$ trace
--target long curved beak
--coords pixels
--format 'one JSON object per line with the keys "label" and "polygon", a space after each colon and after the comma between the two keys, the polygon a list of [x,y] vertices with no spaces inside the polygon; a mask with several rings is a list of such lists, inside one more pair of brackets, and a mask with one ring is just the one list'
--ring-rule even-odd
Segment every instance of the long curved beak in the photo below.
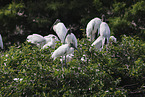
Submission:
{"label": "long curved beak", "polygon": [[54,25],[52,25],[50,29],[51,31]]}
{"label": "long curved beak", "polygon": [[52,30],[53,26],[58,22],[60,22],[59,18],[58,20],[57,18],[56,20],[51,27],[50,30]]}
{"label": "long curved beak", "polygon": [[79,52],[79,50],[73,45],[71,46]]}

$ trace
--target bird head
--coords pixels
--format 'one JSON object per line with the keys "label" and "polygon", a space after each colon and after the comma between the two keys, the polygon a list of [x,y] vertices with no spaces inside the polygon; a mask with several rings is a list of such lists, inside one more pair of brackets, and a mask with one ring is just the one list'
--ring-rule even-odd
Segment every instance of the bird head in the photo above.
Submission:
{"label": "bird head", "polygon": [[53,27],[53,26],[60,22],[60,19],[56,19],[56,21],[55,21],[50,29],[51,31]]}
{"label": "bird head", "polygon": [[55,25],[60,22],[60,19],[56,19],[56,20],[53,25]]}
{"label": "bird head", "polygon": [[102,22],[106,22],[106,19],[104,13],[102,16]]}
{"label": "bird head", "polygon": [[53,36],[51,37],[55,39],[55,36]]}
{"label": "bird head", "polygon": [[68,34],[71,34],[72,33],[72,29],[69,28],[67,31]]}
{"label": "bird head", "polygon": [[79,50],[75,47],[73,43],[70,43],[69,46],[75,49],[79,52]]}

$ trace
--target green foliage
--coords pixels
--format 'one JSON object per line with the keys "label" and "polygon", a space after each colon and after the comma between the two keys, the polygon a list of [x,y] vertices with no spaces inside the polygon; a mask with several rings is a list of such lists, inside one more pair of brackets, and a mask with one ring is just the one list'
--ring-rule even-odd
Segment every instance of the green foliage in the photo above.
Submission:
{"label": "green foliage", "polygon": [[[123,18],[119,17],[113,17],[115,18],[110,18],[110,25],[109,25],[111,28],[112,34],[115,36],[117,36],[117,39],[120,40],[121,40],[121,35],[123,35],[124,34],[130,36],[128,35],[132,35],[132,36],[136,34],[137,33],[131,30],[134,30],[132,28],[132,24],[130,24],[130,22]],[[131,31],[133,32],[127,33],[130,31]]]}
{"label": "green foliage", "polygon": [[[145,0],[117,0],[113,1],[99,0],[90,0],[88,3],[88,0],[70,0],[72,1],[64,0],[15,0],[11,2],[4,0],[0,0],[0,34],[2,35],[4,43],[4,47],[8,46],[9,47],[5,52],[1,51],[0,56],[0,96],[43,96],[47,97],[50,96],[102,96],[127,96],[131,93],[135,91],[142,93],[144,93],[145,77],[145,45],[143,41],[145,36],[145,22],[144,18],[145,10]],[[51,58],[51,55],[54,49],[49,48],[42,50],[38,48],[27,43],[23,43],[28,35],[33,33],[37,33],[43,35],[47,35],[54,32],[49,30],[53,23],[58,17],[66,26],[66,27],[73,26],[75,30],[75,35],[83,39],[79,40],[78,45],[79,52],[75,51],[73,59],[67,63],[67,66],[63,68],[59,57],[54,62]],[[102,13],[106,15],[108,21],[107,22],[111,30],[111,34],[115,36],[119,40],[117,44],[113,43],[108,44],[108,49],[104,45],[104,49],[100,52],[95,50],[95,48],[90,46],[91,43],[85,39],[80,30],[80,28],[85,29],[86,25],[92,18],[97,17],[101,18]],[[56,46],[56,48],[62,44],[58,43]],[[14,78],[19,78],[18,80],[14,80]],[[16,45],[11,46],[14,42]],[[19,45],[20,42],[24,44]],[[126,36],[121,36],[125,34]]]}
{"label": "green foliage", "polygon": [[145,15],[145,1],[140,1],[142,2],[137,2],[136,4],[132,5],[132,9],[130,10],[130,14],[131,18],[129,19],[131,19],[135,22],[136,26],[140,28],[144,28],[145,26],[144,22],[145,20],[143,16]]}
{"label": "green foliage", "polygon": [[[38,48],[27,43],[24,43],[19,46],[11,46],[7,51],[0,53],[0,92],[1,96],[60,96],[117,96],[127,96],[130,92],[140,90],[138,91],[142,91],[142,87],[144,86],[145,68],[145,44],[137,38],[123,36],[121,39],[121,42],[115,43],[109,43],[107,49],[104,45],[104,49],[101,52],[94,49],[95,48],[90,49],[90,44],[91,44],[88,40],[84,39],[78,40],[78,48],[79,52],[75,51],[73,59],[67,63],[67,66],[62,68],[62,65],[58,57],[54,62],[51,58],[51,53],[55,50],[50,48],[42,50]],[[57,43],[56,48],[61,45]],[[19,78],[19,80],[14,80],[14,78]],[[81,60],[83,56],[85,60]]]}
{"label": "green foliage", "polygon": [[114,3],[112,8],[111,11],[112,9],[111,17],[109,19],[110,23],[109,23],[111,30],[115,36],[117,36],[120,40],[120,36],[125,34],[125,35],[129,36],[129,35],[133,36],[136,35],[140,37],[140,38],[144,40],[143,36],[144,37],[145,36],[143,32],[144,32],[144,20],[145,22],[143,15],[144,17],[145,11],[144,12],[145,7],[144,9],[145,2],[143,0],[139,0],[139,1],[130,2],[129,4],[129,1],[116,2]]}
{"label": "green foliage", "polygon": [[113,8],[115,8],[111,11],[113,12],[115,16],[122,16],[125,12],[126,3],[122,2],[117,2],[113,4]]}

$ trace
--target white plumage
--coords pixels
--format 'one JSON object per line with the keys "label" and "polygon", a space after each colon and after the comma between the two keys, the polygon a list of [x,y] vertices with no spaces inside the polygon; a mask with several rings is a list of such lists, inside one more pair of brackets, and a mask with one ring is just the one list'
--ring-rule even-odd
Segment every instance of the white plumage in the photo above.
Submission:
{"label": "white plumage", "polygon": [[72,33],[69,33],[66,37],[65,43],[66,41],[67,44],[72,43],[77,49],[77,40],[76,36]]}
{"label": "white plumage", "polygon": [[2,50],[3,48],[3,43],[1,33],[0,35],[0,46]]}
{"label": "white plumage", "polygon": [[44,37],[46,41],[46,43],[51,42],[52,37],[55,37],[55,41],[59,41],[59,39],[57,38],[58,37],[52,34],[48,34],[50,35],[44,36]]}
{"label": "white plumage", "polygon": [[63,23],[60,22],[58,23],[57,24],[53,26],[53,29],[56,33],[61,41],[61,43],[64,43],[64,39],[66,35],[67,31],[67,29]]}
{"label": "white plumage", "polygon": [[95,18],[93,19],[87,24],[86,31],[87,37],[91,39],[88,40],[93,41],[95,39],[95,35],[97,31],[98,28],[98,33],[99,35],[99,30],[101,22],[102,22],[100,18]]}
{"label": "white plumage", "polygon": [[27,38],[27,41],[33,43],[31,44],[35,44],[39,47],[43,47],[46,43],[46,41],[44,37],[38,34],[31,34],[33,35],[29,35]]}
{"label": "white plumage", "polygon": [[13,80],[17,82],[20,81],[24,80],[22,79],[24,78],[14,78]]}
{"label": "white plumage", "polygon": [[107,38],[107,43],[109,43],[110,33],[110,29],[107,23],[106,22],[102,22],[100,26],[100,36],[104,36],[105,38],[106,40]]}
{"label": "white plumage", "polygon": [[50,38],[51,40],[45,44],[42,48],[42,49],[50,47],[54,49],[56,44],[55,41],[56,41],[54,36],[53,36]]}
{"label": "white plumage", "polygon": [[103,46],[105,42],[105,37],[103,36],[99,36],[92,44],[91,46],[93,46],[97,49],[101,51],[103,48]]}
{"label": "white plumage", "polygon": [[[57,57],[63,56],[68,54],[71,54],[75,47],[73,46],[73,44],[64,44],[59,47],[53,53],[51,57],[55,60]],[[73,47],[74,47],[74,48]]]}
{"label": "white plumage", "polygon": [[116,43],[117,41],[117,40],[114,36],[110,36],[110,40]]}

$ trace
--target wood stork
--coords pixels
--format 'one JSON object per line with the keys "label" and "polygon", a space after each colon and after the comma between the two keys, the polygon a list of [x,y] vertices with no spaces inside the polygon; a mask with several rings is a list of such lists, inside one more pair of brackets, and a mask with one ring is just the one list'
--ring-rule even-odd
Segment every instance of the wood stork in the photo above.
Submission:
{"label": "wood stork", "polygon": [[72,33],[72,29],[68,29],[67,33],[64,39],[65,43],[70,44],[68,43],[73,43],[73,44],[77,49],[77,40],[76,36]]}
{"label": "wood stork", "polygon": [[93,46],[97,49],[101,51],[103,48],[104,43],[105,45],[105,37],[103,36],[99,36],[92,44],[91,46]]}
{"label": "wood stork", "polygon": [[33,44],[35,44],[39,47],[41,48],[42,47],[46,44],[46,41],[44,37],[38,34],[33,34],[31,36],[30,34],[27,38],[27,41]]}
{"label": "wood stork", "polygon": [[95,18],[91,20],[87,25],[86,30],[87,38],[91,38],[88,40],[93,41],[94,40],[96,35],[95,35],[97,31],[98,28],[98,36],[99,34],[99,30],[101,22],[102,22],[100,18]]}
{"label": "wood stork", "polygon": [[106,21],[105,15],[102,15],[102,23],[100,25],[100,31],[99,31],[101,36],[102,36],[106,37],[104,38],[107,39],[107,45],[109,43],[110,35],[110,29],[108,25],[105,21]]}
{"label": "wood stork", "polygon": [[51,42],[52,37],[55,37],[55,41],[59,41],[58,37],[52,34],[48,34],[50,35],[44,36],[44,37],[46,41],[46,43]]}
{"label": "wood stork", "polygon": [[[71,54],[74,49],[77,49],[72,43],[69,43],[69,44],[62,44],[60,47],[57,48],[53,53],[51,57],[55,60],[57,57],[64,56],[68,54]],[[66,60],[65,60],[65,65],[66,65]],[[66,58],[65,58],[66,59]]]}
{"label": "wood stork", "polygon": [[102,22],[100,26],[100,36],[104,36],[105,38],[106,40],[107,38],[107,43],[109,43],[110,33],[110,29],[107,23],[106,22]]}
{"label": "wood stork", "polygon": [[[77,39],[73,33],[72,34],[72,29],[68,29],[67,33],[64,39],[65,43],[69,44],[72,43],[75,47],[76,49],[77,47]],[[63,63],[63,58],[65,61],[65,63],[70,61],[72,58],[74,51],[73,47],[72,49],[71,47],[70,50],[69,50],[71,54],[68,54],[62,57],[62,59],[60,59]]]}
{"label": "wood stork", "polygon": [[[105,43],[105,37],[103,36],[99,36],[92,44],[91,46],[93,46],[97,49],[101,51],[102,50]],[[110,40],[116,43],[116,38],[114,36],[110,36]]]}
{"label": "wood stork", "polygon": [[55,42],[56,40],[55,41],[55,36],[52,36],[51,39],[51,41],[47,42],[42,48],[42,49],[47,48],[48,48],[48,46],[54,49],[56,44]]}
{"label": "wood stork", "polygon": [[2,50],[3,48],[3,43],[1,33],[0,35],[0,46]]}
{"label": "wood stork", "polygon": [[54,30],[61,41],[61,43],[64,43],[64,39],[66,35],[67,31],[67,29],[63,23],[59,21],[61,20],[57,19],[53,25],[53,30]]}

